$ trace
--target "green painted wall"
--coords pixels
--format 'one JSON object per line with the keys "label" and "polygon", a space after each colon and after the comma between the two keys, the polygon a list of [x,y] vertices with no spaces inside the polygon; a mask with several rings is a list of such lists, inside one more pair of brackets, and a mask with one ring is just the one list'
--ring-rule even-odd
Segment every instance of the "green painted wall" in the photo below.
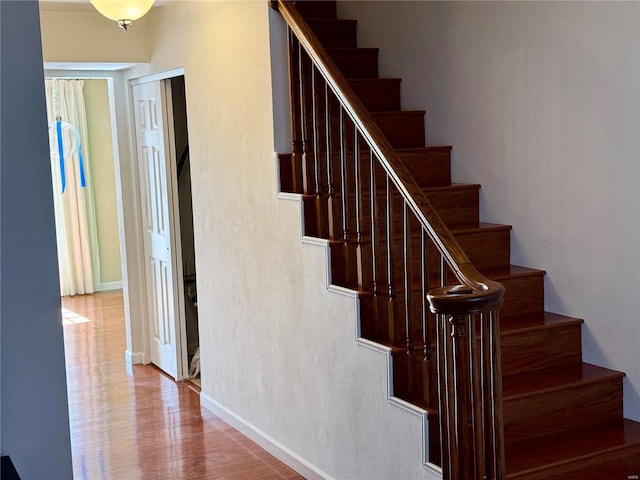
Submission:
{"label": "green painted wall", "polygon": [[83,89],[87,118],[89,142],[89,159],[91,163],[92,179],[96,209],[96,214],[100,255],[100,284],[106,284],[122,281],[115,183],[114,162],[107,79],[101,79],[85,80]]}

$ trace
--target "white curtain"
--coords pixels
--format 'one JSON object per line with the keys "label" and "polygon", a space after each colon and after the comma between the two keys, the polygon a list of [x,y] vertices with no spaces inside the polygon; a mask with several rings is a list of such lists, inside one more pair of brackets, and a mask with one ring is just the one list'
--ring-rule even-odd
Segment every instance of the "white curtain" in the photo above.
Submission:
{"label": "white curtain", "polygon": [[[66,186],[63,194],[60,162],[58,156],[56,127],[50,128],[51,164],[53,183],[55,218],[60,276],[61,295],[91,294],[98,288],[100,279],[98,241],[88,144],[87,125],[83,89],[84,81],[67,79],[45,79],[48,122],[50,126],[58,118],[72,125],[79,131],[86,183],[86,188],[80,187],[79,153],[64,158],[64,171],[66,179]],[[63,149],[65,154],[71,151],[74,142],[70,130],[63,130]]]}

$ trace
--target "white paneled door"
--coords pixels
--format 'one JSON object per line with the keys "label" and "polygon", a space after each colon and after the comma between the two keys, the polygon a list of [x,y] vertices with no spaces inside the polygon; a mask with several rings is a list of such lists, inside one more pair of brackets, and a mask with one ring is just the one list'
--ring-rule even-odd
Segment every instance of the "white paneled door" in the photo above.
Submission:
{"label": "white paneled door", "polygon": [[174,285],[174,272],[172,256],[172,237],[175,225],[172,208],[172,185],[169,164],[169,144],[165,139],[165,130],[168,123],[164,85],[159,81],[138,84],[133,86],[133,95],[137,152],[144,242],[144,255],[147,286],[146,290],[147,300],[149,351],[151,362],[178,380],[182,369],[180,332],[176,306],[177,302]]}

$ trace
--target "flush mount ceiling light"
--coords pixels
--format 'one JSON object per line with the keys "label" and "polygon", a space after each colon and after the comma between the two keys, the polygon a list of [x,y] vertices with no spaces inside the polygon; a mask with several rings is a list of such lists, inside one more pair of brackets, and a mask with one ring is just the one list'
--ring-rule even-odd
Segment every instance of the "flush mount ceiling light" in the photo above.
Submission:
{"label": "flush mount ceiling light", "polygon": [[147,13],[153,4],[155,0],[90,0],[90,2],[101,14],[110,19],[116,21],[121,28],[126,32],[133,21],[139,19]]}

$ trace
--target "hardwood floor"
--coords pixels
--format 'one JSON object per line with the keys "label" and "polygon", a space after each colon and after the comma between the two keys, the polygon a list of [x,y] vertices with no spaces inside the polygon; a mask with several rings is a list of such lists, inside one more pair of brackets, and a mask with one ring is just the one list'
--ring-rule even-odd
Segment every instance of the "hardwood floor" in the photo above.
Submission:
{"label": "hardwood floor", "polygon": [[74,479],[126,480],[143,479],[298,479],[303,478],[246,437],[200,406],[198,394],[185,383],[176,383],[152,366],[133,366],[128,372],[124,363],[125,337],[122,292],[116,291],[82,296],[66,297],[62,300]]}

